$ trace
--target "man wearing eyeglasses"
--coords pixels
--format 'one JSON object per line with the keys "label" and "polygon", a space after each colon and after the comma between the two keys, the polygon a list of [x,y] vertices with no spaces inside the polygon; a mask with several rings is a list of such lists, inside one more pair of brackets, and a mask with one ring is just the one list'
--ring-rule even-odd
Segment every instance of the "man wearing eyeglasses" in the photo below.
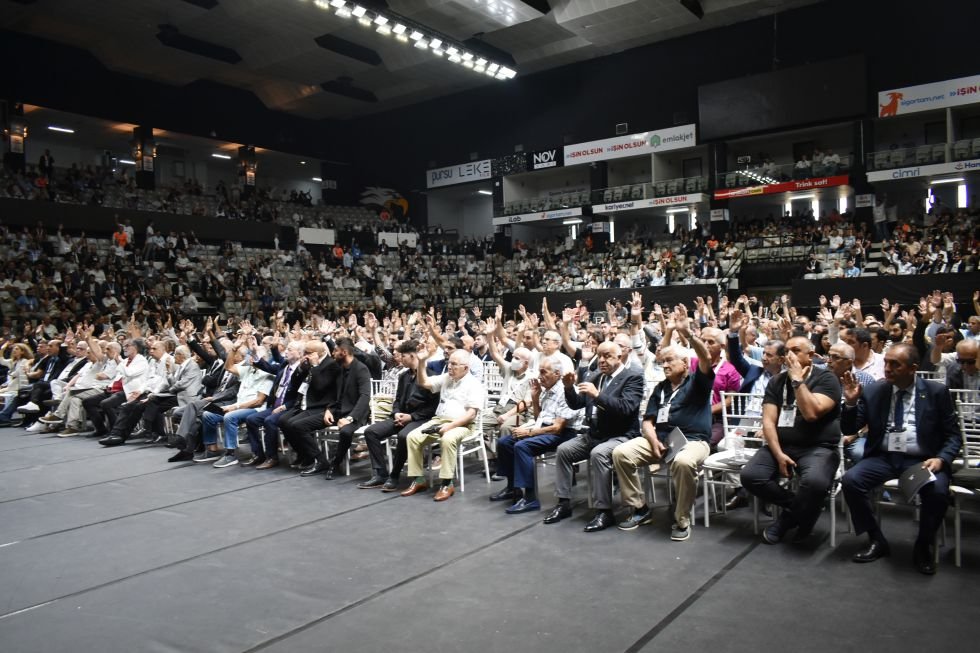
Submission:
{"label": "man wearing eyeglasses", "polygon": [[[853,348],[842,341],[838,342],[832,346],[827,357],[827,366],[837,377],[843,383],[844,376],[847,372],[851,372],[862,387],[872,384],[876,380],[868,374],[854,367],[855,352]],[[865,444],[864,433],[845,434],[844,438],[845,452],[848,458],[855,463],[861,460],[864,456],[864,448]]]}
{"label": "man wearing eyeglasses", "polygon": [[975,391],[980,389],[980,375],[977,364],[978,348],[978,341],[970,339],[963,339],[956,346],[954,352],[941,353],[947,344],[953,337],[953,333],[938,333],[935,339],[935,343],[930,356],[932,362],[939,369],[943,370],[946,384],[949,389],[962,389]]}

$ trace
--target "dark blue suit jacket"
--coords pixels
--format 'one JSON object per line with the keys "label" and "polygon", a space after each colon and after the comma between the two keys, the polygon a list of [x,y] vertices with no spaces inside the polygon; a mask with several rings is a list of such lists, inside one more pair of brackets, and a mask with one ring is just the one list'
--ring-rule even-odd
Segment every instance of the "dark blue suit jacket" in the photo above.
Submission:
{"label": "dark blue suit jacket", "polygon": [[[917,441],[924,454],[923,459],[938,457],[946,463],[947,471],[951,471],[952,462],[963,444],[958,421],[948,389],[940,383],[916,378],[915,385],[915,417]],[[885,438],[891,404],[892,385],[883,379],[862,388],[862,394],[854,408],[848,408],[845,403],[841,418],[841,428],[844,433],[857,433],[863,426],[868,425],[867,441],[865,448],[866,456],[882,455],[882,443]]]}
{"label": "dark blue suit jacket", "polygon": [[[644,377],[626,367],[606,385],[595,399],[577,393],[574,386],[564,388],[567,405],[574,410],[585,408],[585,422],[591,425],[593,414],[597,417],[592,435],[593,439],[604,440],[618,436],[635,437],[640,436],[639,407],[643,397]],[[597,371],[586,380],[599,387],[601,372]]]}
{"label": "dark blue suit jacket", "polygon": [[738,334],[729,334],[727,346],[729,360],[736,369],[742,378],[742,384],[738,392],[745,393],[750,393],[754,384],[764,372],[764,368],[760,366],[749,363],[744,356],[742,350]]}

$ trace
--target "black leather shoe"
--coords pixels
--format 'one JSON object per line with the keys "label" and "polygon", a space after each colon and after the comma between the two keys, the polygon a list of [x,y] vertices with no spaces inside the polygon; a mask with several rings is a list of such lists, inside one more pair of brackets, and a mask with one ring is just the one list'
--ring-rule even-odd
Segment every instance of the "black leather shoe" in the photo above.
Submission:
{"label": "black leather shoe", "polygon": [[917,543],[914,547],[913,552],[913,564],[918,572],[927,575],[934,575],[936,572],[935,558],[932,546],[927,544],[921,545]]}
{"label": "black leather shoe", "polygon": [[739,508],[744,507],[748,505],[748,499],[740,493],[737,493],[726,503],[725,508],[727,510],[735,510]]}
{"label": "black leather shoe", "polygon": [[146,428],[140,428],[135,431],[131,433],[130,438],[135,440],[136,439],[145,439],[153,436]]}
{"label": "black leather shoe", "polygon": [[493,502],[502,501],[509,501],[513,502],[516,496],[516,491],[512,488],[506,488],[498,492],[489,496],[489,500]]}
{"label": "black leather shoe", "polygon": [[167,442],[169,436],[162,434],[153,434],[152,438],[148,438],[148,441],[152,444],[156,445],[157,444],[163,444]]}
{"label": "black leather shoe", "polygon": [[186,451],[182,450],[179,451],[168,459],[168,462],[176,462],[193,460],[193,453]]}
{"label": "black leather shoe", "polygon": [[116,435],[109,435],[99,440],[99,444],[103,445],[108,447],[121,445],[125,443],[125,439],[120,436]]}
{"label": "black leather shoe", "polygon": [[314,464],[314,461],[308,460],[298,459],[289,465],[290,469],[304,469]]}
{"label": "black leather shoe", "polygon": [[364,482],[358,484],[358,489],[376,489],[380,488],[384,486],[387,480],[385,477],[374,475],[368,480]]}
{"label": "black leather shoe", "polygon": [[890,555],[890,548],[887,542],[883,540],[873,540],[866,548],[853,556],[852,560],[857,563],[868,563]]}
{"label": "black leather shoe", "polygon": [[399,487],[399,479],[397,478],[389,477],[384,483],[381,489],[381,491],[385,493],[389,493],[398,491]]}
{"label": "black leather shoe", "polygon": [[254,466],[260,464],[266,460],[264,456],[251,455],[247,460],[241,462],[240,464],[244,466]]}
{"label": "black leather shoe", "polygon": [[546,517],[543,522],[546,524],[556,523],[564,519],[572,516],[572,508],[570,504],[559,503]]}
{"label": "black leather shoe", "polygon": [[595,532],[603,530],[614,525],[615,520],[610,511],[600,510],[584,528],[584,532]]}
{"label": "black leather shoe", "polygon": [[327,464],[319,461],[314,461],[313,464],[305,468],[300,472],[300,476],[307,477],[322,473],[330,467]]}
{"label": "black leather shoe", "polygon": [[166,438],[166,448],[182,448],[186,445],[186,441],[182,436],[176,435],[169,435]]}

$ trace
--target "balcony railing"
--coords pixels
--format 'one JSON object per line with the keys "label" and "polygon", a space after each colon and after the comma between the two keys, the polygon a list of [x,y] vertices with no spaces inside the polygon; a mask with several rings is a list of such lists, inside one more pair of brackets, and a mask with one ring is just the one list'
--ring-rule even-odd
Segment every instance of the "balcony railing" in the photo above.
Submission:
{"label": "balcony railing", "polygon": [[810,165],[800,166],[795,163],[777,165],[775,164],[750,166],[737,170],[717,174],[717,188],[737,188],[749,186],[766,185],[789,181],[796,179],[805,179],[846,174],[850,167],[851,160],[849,156],[841,156],[839,164],[819,162],[808,162]]}

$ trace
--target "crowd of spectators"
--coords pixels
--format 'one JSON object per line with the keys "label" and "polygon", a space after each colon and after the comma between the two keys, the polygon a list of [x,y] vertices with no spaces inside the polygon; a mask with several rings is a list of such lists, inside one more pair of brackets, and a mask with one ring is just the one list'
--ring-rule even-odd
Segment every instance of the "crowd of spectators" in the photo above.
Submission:
{"label": "crowd of spectators", "polygon": [[[522,462],[556,448],[556,505],[544,520],[551,525],[570,516],[571,464],[589,457],[594,513],[585,530],[592,533],[615,524],[629,531],[651,520],[636,474],[638,467],[667,459],[677,496],[671,540],[689,538],[697,468],[711,455],[724,455],[730,435],[722,428],[723,392],[755,392],[766,445],[743,468],[744,489],[783,509],[764,533],[764,541],[774,545],[795,527],[797,542],[809,537],[837,465],[837,442],[844,436],[855,471],[843,480],[848,503],[863,516],[865,461],[880,455],[881,433],[874,421],[861,449],[862,385],[869,398],[917,380],[915,372],[932,370],[940,379],[921,388],[940,411],[954,408],[941,383],[958,390],[978,391],[977,347],[980,336],[980,290],[965,298],[937,290],[904,310],[885,299],[875,309],[839,297],[823,298],[814,317],[799,313],[786,295],[767,306],[752,296],[699,296],[692,306],[646,307],[636,291],[628,307],[608,303],[604,314],[592,315],[580,305],[553,312],[545,299],[538,313],[521,306],[514,316],[463,309],[454,317],[431,304],[426,311],[371,311],[334,320],[321,315],[295,315],[280,307],[263,323],[238,314],[197,327],[189,320],[145,324],[133,317],[116,327],[95,313],[80,321],[64,318],[22,333],[5,333],[0,366],[6,373],[3,423],[70,437],[89,432],[109,447],[139,438],[177,448],[170,461],[193,460],[222,468],[242,464],[265,470],[288,463],[279,438],[280,430],[301,476],[333,476],[344,462],[358,429],[365,426],[372,471],[361,486],[411,496],[429,490],[420,449],[437,443],[443,452],[436,501],[453,496],[457,445],[482,431],[499,432],[497,473],[508,483],[490,499],[507,502],[510,515],[540,510],[540,500]],[[958,425],[945,418],[937,431],[911,439],[918,461],[948,482],[961,441]],[[928,547],[944,511],[929,490],[923,490],[924,517],[914,559],[919,572],[935,573],[918,548]],[[370,379],[397,383],[390,429],[372,422]],[[858,531],[869,533],[871,548],[854,556],[858,563],[880,558],[884,535],[865,519]],[[617,523],[609,487],[612,474],[618,475],[627,512]],[[317,433],[334,425],[340,430],[332,456],[317,446]],[[398,434],[398,451],[390,467],[378,448],[387,437]],[[797,466],[806,481],[793,491],[776,482]],[[164,433],[163,412],[176,407],[179,430]],[[791,382],[797,405],[785,420],[779,415]],[[239,452],[238,426],[248,424],[249,453]],[[491,374],[502,383],[487,400]],[[399,485],[406,460],[410,484]],[[411,399],[421,411],[405,408]]]}

